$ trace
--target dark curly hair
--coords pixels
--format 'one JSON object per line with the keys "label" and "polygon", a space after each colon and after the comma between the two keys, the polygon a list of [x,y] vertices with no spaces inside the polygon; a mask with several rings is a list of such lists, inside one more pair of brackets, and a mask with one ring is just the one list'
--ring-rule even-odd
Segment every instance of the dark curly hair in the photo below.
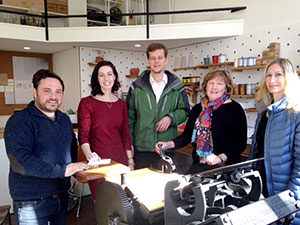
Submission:
{"label": "dark curly hair", "polygon": [[43,79],[50,78],[54,78],[58,80],[61,84],[63,89],[63,92],[65,88],[63,80],[55,73],[45,69],[40,69],[34,74],[32,80],[33,86],[37,91],[39,84],[40,86],[40,81]]}
{"label": "dark curly hair", "polygon": [[101,61],[103,62],[99,62],[95,67],[92,74],[91,81],[91,87],[92,89],[91,94],[92,96],[96,96],[97,94],[104,95],[104,94],[101,89],[98,79],[98,72],[100,68],[104,66],[108,66],[111,67],[112,70],[114,75],[115,75],[115,79],[114,84],[111,91],[113,93],[119,90],[120,84],[118,80],[118,73],[114,65],[109,61]]}

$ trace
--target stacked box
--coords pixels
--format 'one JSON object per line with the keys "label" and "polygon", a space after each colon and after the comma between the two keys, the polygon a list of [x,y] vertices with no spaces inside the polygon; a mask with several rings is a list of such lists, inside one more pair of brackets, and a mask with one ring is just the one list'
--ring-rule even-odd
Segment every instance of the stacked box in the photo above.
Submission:
{"label": "stacked box", "polygon": [[15,6],[18,7],[31,9],[35,9],[44,10],[44,0],[2,0],[2,4],[5,5]]}
{"label": "stacked box", "polygon": [[47,8],[48,12],[57,12],[57,5],[52,3],[47,3]]}
{"label": "stacked box", "polygon": [[68,14],[68,6],[64,5],[56,4],[57,9],[57,13],[66,14]]}
{"label": "stacked box", "polygon": [[48,0],[47,2],[48,10],[49,12],[53,12],[63,14],[68,14],[68,0]]}
{"label": "stacked box", "polygon": [[270,58],[275,59],[280,57],[280,43],[277,43],[273,42],[275,43],[270,43],[269,48],[269,50]]}

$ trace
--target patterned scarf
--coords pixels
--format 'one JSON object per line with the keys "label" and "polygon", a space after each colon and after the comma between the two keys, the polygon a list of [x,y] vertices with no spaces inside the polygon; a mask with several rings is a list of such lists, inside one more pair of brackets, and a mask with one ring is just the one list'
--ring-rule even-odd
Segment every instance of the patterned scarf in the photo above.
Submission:
{"label": "patterned scarf", "polygon": [[203,108],[199,116],[196,121],[192,137],[192,142],[195,142],[197,146],[196,147],[196,151],[200,158],[200,161],[203,162],[205,158],[213,152],[213,144],[211,132],[211,127],[212,115],[213,111],[219,108],[229,97],[229,96],[224,93],[221,97],[211,102],[209,102],[205,97],[202,103],[202,108]]}

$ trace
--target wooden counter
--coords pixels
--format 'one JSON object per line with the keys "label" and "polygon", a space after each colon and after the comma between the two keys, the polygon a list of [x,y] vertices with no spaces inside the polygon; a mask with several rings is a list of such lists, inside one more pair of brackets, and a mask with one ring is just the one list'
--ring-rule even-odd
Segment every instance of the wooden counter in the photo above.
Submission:
{"label": "wooden counter", "polygon": [[83,171],[76,173],[76,177],[79,182],[83,183],[87,183],[89,180],[104,179],[108,177],[111,177],[127,173],[130,171],[130,168],[124,165],[111,160],[111,163],[108,165],[102,165],[96,168],[91,169]]}

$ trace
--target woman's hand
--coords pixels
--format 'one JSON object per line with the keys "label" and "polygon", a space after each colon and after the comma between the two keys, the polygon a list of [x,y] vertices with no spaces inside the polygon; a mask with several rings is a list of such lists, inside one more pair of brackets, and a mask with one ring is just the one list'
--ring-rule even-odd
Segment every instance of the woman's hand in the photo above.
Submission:
{"label": "woman's hand", "polygon": [[219,158],[221,157],[214,154],[209,154],[211,155],[208,155],[205,159],[203,163],[205,163],[211,166],[214,165],[223,163],[221,158]]}
{"label": "woman's hand", "polygon": [[96,152],[91,152],[91,153],[86,156],[88,157],[86,157],[88,162],[95,162],[99,160],[101,160],[101,159]]}
{"label": "woman's hand", "polygon": [[133,158],[129,158],[128,161],[128,166],[132,172],[133,169],[134,170],[135,163],[134,162]]}
{"label": "woman's hand", "polygon": [[164,152],[166,150],[172,148],[176,147],[175,146],[175,143],[173,141],[170,141],[166,142],[158,142],[155,146],[156,151],[159,155],[160,153],[160,151],[159,144]]}

